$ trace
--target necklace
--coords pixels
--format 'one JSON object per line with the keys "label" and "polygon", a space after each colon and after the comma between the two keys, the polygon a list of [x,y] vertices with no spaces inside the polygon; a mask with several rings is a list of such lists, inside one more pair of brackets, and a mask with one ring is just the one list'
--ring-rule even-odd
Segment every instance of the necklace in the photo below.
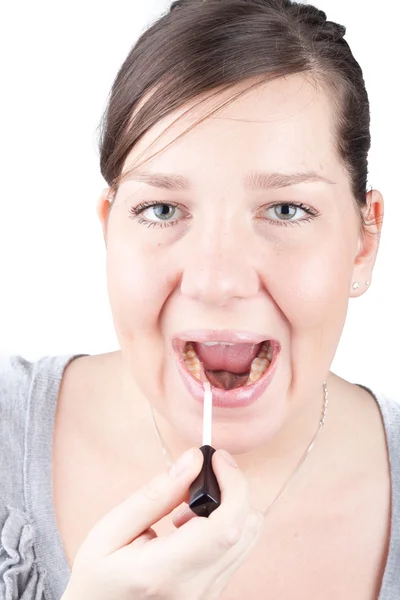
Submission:
{"label": "necklace", "polygon": [[[301,457],[289,478],[283,486],[272,503],[262,514],[265,516],[269,513],[286,491],[289,485],[294,479],[313,447],[317,437],[321,429],[325,422],[328,402],[328,391],[326,381],[323,384],[323,393],[324,399],[322,413],[317,430],[306,450]],[[151,412],[157,436],[167,463],[170,466],[173,462],[169,453],[165,447],[162,440],[154,415],[153,407],[150,405]]]}

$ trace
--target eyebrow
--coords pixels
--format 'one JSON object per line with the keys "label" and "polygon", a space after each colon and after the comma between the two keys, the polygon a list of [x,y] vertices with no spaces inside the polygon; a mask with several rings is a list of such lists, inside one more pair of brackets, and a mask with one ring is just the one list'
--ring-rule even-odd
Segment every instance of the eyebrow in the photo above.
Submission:
{"label": "eyebrow", "polygon": [[[336,183],[314,171],[292,173],[264,172],[256,171],[248,173],[244,179],[244,188],[256,191],[256,190],[277,189],[291,186],[303,183],[321,182],[329,184],[334,184]],[[190,183],[187,178],[181,175],[174,174],[158,173],[140,170],[131,170],[121,177],[121,181],[132,180],[141,182],[157,188],[162,188],[174,191],[187,191],[191,189]]]}

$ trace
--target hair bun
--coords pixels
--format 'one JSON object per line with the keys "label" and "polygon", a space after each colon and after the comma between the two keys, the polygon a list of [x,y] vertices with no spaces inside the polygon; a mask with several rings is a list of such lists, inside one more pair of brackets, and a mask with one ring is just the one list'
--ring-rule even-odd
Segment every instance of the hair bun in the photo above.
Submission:
{"label": "hair bun", "polygon": [[324,25],[327,21],[326,13],[312,5],[296,2],[291,5],[291,10],[299,21],[304,23],[313,27],[320,27]]}
{"label": "hair bun", "polygon": [[335,42],[343,38],[346,32],[346,27],[333,21],[328,21],[327,18],[326,13],[312,5],[295,2],[291,4],[291,10],[297,19],[311,28],[315,28],[318,32],[318,36],[330,36]]}
{"label": "hair bun", "polygon": [[171,3],[170,7],[169,12],[171,12],[175,9],[180,7],[192,4],[200,4],[206,0],[175,0]]}
{"label": "hair bun", "polygon": [[343,38],[346,33],[346,27],[342,25],[335,22],[329,21],[327,21],[324,27],[324,31],[329,34],[333,37],[335,41],[337,41]]}
{"label": "hair bun", "polygon": [[171,12],[175,9],[181,6],[186,0],[175,0],[171,3],[169,11]]}

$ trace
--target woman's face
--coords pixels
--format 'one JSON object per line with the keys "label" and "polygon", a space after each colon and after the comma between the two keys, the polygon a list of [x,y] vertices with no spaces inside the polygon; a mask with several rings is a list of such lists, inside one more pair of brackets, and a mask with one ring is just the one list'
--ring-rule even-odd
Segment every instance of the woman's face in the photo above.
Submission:
{"label": "woman's face", "polygon": [[[172,343],[185,330],[245,330],[279,342],[281,347],[272,381],[256,402],[244,408],[213,408],[213,445],[240,454],[261,447],[293,416],[307,405],[322,406],[322,383],[327,377],[341,335],[350,296],[360,294],[365,280],[370,278],[378,242],[360,239],[360,219],[351,195],[350,180],[336,154],[333,143],[334,117],[328,98],[299,75],[265,83],[199,124],[139,170],[187,178],[187,189],[152,186],[138,179],[128,179],[120,185],[106,226],[106,193],[101,196],[99,207],[107,244],[107,273],[110,302],[124,366],[136,386],[134,393],[146,397],[177,433],[194,445],[199,445],[202,422],[202,405],[194,400],[180,376]],[[124,172],[133,166],[136,159],[189,105],[158,122],[141,140],[125,161]],[[168,144],[212,106],[213,100],[176,124],[140,158],[140,162]],[[323,179],[283,185],[278,175],[264,178],[265,187],[251,189],[244,183],[250,172],[286,174],[311,174]],[[145,202],[155,202],[162,206],[146,208],[136,217],[129,211]],[[360,281],[360,291],[351,289],[354,280]]]}

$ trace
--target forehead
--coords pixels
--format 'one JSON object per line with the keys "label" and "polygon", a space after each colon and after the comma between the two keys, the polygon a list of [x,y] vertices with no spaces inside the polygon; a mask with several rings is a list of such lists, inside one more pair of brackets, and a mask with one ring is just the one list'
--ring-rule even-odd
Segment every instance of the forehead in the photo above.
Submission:
{"label": "forehead", "polygon": [[[208,94],[191,101],[158,122],[144,135],[126,159],[123,171],[133,168],[138,159],[141,163],[157,152],[163,150],[145,166],[164,167],[180,172],[190,165],[195,168],[217,166],[222,170],[225,165],[229,166],[278,169],[301,169],[308,168],[333,175],[341,169],[333,145],[334,118],[333,107],[325,92],[302,75],[292,75],[288,77],[265,82],[228,103],[211,116],[205,116],[237,92],[244,90],[249,86],[249,80],[212,97]],[[200,99],[205,101],[200,106],[196,106]],[[205,117],[200,124],[195,123]],[[172,141],[171,147],[164,149]]]}

